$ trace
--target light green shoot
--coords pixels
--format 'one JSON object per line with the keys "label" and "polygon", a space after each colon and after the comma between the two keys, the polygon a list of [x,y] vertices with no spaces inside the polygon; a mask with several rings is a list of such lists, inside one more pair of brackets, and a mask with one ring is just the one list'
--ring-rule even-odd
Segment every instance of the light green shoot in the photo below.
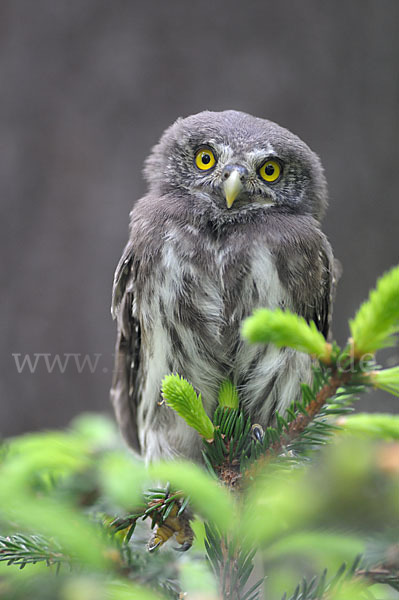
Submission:
{"label": "light green shoot", "polygon": [[204,438],[208,440],[213,439],[214,433],[214,427],[202,404],[201,395],[197,396],[195,391],[191,384],[177,374],[165,376],[162,383],[162,394],[166,404],[174,410],[192,427]]}

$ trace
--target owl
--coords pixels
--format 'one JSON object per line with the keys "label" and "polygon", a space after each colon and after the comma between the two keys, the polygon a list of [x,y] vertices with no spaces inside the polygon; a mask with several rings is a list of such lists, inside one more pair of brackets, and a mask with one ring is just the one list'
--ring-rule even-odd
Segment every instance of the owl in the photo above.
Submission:
{"label": "owl", "polygon": [[319,224],[327,205],[327,188],[319,158],[305,143],[289,131],[272,122],[237,111],[230,110],[221,112],[205,112],[179,119],[166,130],[146,161],[144,171],[148,186],[148,193],[136,203],[130,215],[130,237],[116,270],[113,288],[112,311],[118,330],[111,397],[122,433],[130,446],[150,461],[160,458],[184,457],[194,461],[201,461],[201,441],[197,433],[161,400],[161,381],[166,374],[177,373],[187,379],[201,395],[207,414],[212,415],[221,383],[228,379],[237,387],[242,405],[253,421],[265,427],[273,422],[276,410],[282,414],[289,405],[300,398],[300,383],[312,381],[311,359],[306,355],[288,348],[279,349],[272,345],[248,345],[240,335],[242,321],[259,307],[288,309],[314,322],[326,337],[329,331],[334,280],[334,260],[330,245]]}

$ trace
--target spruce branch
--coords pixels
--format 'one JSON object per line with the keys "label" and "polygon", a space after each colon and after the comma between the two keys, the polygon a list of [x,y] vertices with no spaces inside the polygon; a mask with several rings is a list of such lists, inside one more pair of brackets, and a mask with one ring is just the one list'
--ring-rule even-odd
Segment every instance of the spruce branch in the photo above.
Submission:
{"label": "spruce branch", "polygon": [[345,562],[340,566],[335,575],[328,579],[327,576],[327,569],[325,569],[320,577],[313,577],[309,582],[304,578],[296,588],[293,594],[288,597],[286,592],[281,600],[319,600],[336,599],[340,598],[339,593],[342,590],[343,586],[352,591],[353,597],[350,593],[342,597],[349,598],[359,598],[356,592],[362,592],[364,588],[358,584],[358,579],[356,576],[356,570],[362,557],[357,556],[352,565],[348,568]]}
{"label": "spruce branch", "polygon": [[72,567],[73,559],[62,550],[58,543],[54,540],[49,540],[40,535],[30,535],[16,534],[5,537],[0,535],[0,562],[6,561],[8,565],[14,564],[19,566],[20,570],[28,564],[34,564],[38,562],[46,562],[47,566],[56,565],[58,570],[62,563]]}
{"label": "spruce branch", "polygon": [[330,435],[335,426],[321,420],[320,417],[325,417],[331,414],[346,414],[346,398],[341,406],[337,397],[335,407],[329,407],[328,401],[336,396],[338,390],[349,392],[348,386],[351,382],[353,374],[349,372],[343,372],[334,367],[327,376],[320,371],[313,390],[308,385],[303,385],[303,402],[292,407],[288,411],[288,421],[277,414],[277,428],[267,428],[263,448],[259,445],[255,461],[251,461],[243,475],[244,482],[252,478],[263,469],[268,462],[274,457],[282,454],[289,455],[290,451],[305,449],[309,446],[317,446],[324,442],[325,438]]}
{"label": "spruce branch", "polygon": [[250,419],[245,417],[242,411],[219,406],[214,413],[213,421],[215,426],[214,439],[210,442],[204,440],[204,448],[203,455],[205,463],[208,468],[209,472],[214,474],[219,479],[229,488],[234,488],[241,477],[240,473],[242,461],[247,453],[249,437],[251,426]]}
{"label": "spruce branch", "polygon": [[[354,563],[349,570],[343,565],[332,579],[325,586],[321,596],[316,596],[316,598],[322,597],[326,599],[330,597],[334,598],[334,591],[339,591],[339,588],[345,580],[349,583],[360,583],[359,592],[364,591],[369,586],[377,583],[388,585],[394,589],[399,591],[399,571],[387,568],[383,566],[363,567],[357,566],[362,561],[360,556],[355,559]],[[304,596],[310,600],[315,596]]]}
{"label": "spruce branch", "polygon": [[305,579],[297,586],[294,592],[291,596],[284,595],[282,600],[332,600],[341,598],[341,591],[347,593],[342,597],[349,598],[368,598],[366,591],[369,586],[378,583],[388,585],[394,589],[399,591],[399,571],[382,565],[371,566],[369,567],[365,566],[362,556],[358,555],[349,568],[344,562],[330,579],[327,578],[327,570],[324,570],[320,577],[313,577],[309,582]]}
{"label": "spruce branch", "polygon": [[356,575],[360,578],[364,578],[369,584],[376,584],[374,583],[386,584],[399,592],[399,570],[395,571],[382,567],[379,567],[360,569],[356,571]]}
{"label": "spruce branch", "polygon": [[[114,519],[110,524],[113,534],[123,532],[124,543],[128,544],[133,535],[139,520],[146,520],[147,518],[151,520],[151,528],[163,526],[166,520],[170,517],[178,518],[185,513],[188,504],[189,498],[184,498],[182,490],[171,493],[169,484],[165,488],[156,488],[148,489],[143,497],[143,505],[136,508],[133,513]],[[150,551],[155,550],[155,546],[153,547],[150,543],[149,547]],[[171,530],[169,538],[174,534]]]}
{"label": "spruce branch", "polygon": [[294,420],[288,426],[286,433],[282,435],[280,439],[271,445],[271,450],[275,453],[279,453],[286,447],[296,438],[301,435],[320,412],[330,398],[333,398],[339,388],[342,388],[350,382],[352,374],[347,372],[341,372],[334,370],[326,383],[321,388],[313,399],[307,404],[305,412],[299,412]]}
{"label": "spruce branch", "polygon": [[253,560],[257,549],[244,550],[238,540],[231,536],[223,536],[212,523],[205,523],[205,530],[206,534],[205,545],[209,561],[214,572],[219,582],[220,593],[222,598],[226,600],[257,600],[260,592],[260,587],[265,578],[259,580],[246,592],[243,591],[253,571],[254,567]]}

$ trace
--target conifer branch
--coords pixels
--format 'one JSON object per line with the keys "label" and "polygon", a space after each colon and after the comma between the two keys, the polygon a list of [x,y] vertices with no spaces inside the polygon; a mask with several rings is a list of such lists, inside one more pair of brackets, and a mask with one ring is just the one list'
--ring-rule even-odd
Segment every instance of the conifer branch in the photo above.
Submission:
{"label": "conifer branch", "polygon": [[395,571],[382,566],[368,567],[361,567],[362,557],[358,555],[350,567],[343,563],[333,577],[327,579],[327,570],[324,571],[320,577],[314,577],[309,581],[303,579],[291,596],[284,595],[282,600],[320,600],[339,599],[342,588],[347,592],[344,597],[365,598],[364,593],[368,586],[378,583],[386,584],[396,590],[399,590],[399,571]]}
{"label": "conifer branch", "polygon": [[286,447],[296,438],[301,435],[320,412],[329,399],[333,398],[339,388],[343,387],[351,381],[352,374],[347,372],[340,372],[334,370],[328,381],[320,390],[314,399],[306,406],[306,412],[299,412],[297,416],[289,425],[286,434],[283,434],[278,441],[271,445],[271,450],[276,454],[280,453]]}
{"label": "conifer branch", "polygon": [[[293,443],[306,433],[309,427],[325,408],[329,400],[332,399],[340,388],[343,388],[352,382],[353,373],[340,371],[335,368],[331,373],[327,380],[320,388],[317,392],[301,405],[301,411],[296,407],[295,413],[292,413],[292,419],[288,422],[281,418],[281,424],[278,431],[274,430],[275,433],[262,455],[257,458],[242,475],[244,480],[255,477],[256,473],[260,472],[271,459],[279,454],[289,452],[292,448]],[[324,428],[327,435],[330,433],[330,428],[327,423]],[[311,394],[309,386],[304,387]],[[319,434],[324,433],[320,427]],[[335,412],[341,412],[337,408]]]}
{"label": "conifer branch", "polygon": [[20,570],[28,564],[33,564],[44,561],[49,566],[56,565],[58,570],[62,563],[71,566],[73,562],[72,558],[64,553],[60,546],[54,540],[50,541],[39,535],[30,535],[16,534],[5,537],[0,535],[0,562],[6,561],[8,565],[14,564],[19,566]]}
{"label": "conifer branch", "polygon": [[372,584],[378,583],[390,585],[394,589],[399,591],[399,570],[393,570],[386,568],[382,566],[378,566],[378,567],[359,569],[356,572],[356,577],[363,578]]}

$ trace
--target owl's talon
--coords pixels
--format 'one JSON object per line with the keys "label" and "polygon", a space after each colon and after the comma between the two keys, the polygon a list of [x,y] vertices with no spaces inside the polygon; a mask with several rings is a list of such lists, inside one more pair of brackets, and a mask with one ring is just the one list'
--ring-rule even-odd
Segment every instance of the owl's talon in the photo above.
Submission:
{"label": "owl's talon", "polygon": [[173,536],[175,536],[176,540],[180,545],[180,547],[175,549],[182,552],[187,551],[192,545],[194,535],[189,522],[189,517],[183,512],[180,516],[178,513],[180,509],[180,503],[176,502],[171,510],[169,515],[162,523],[157,525],[152,536],[147,545],[148,551],[152,552],[164,544]]}
{"label": "owl's talon", "polygon": [[154,543],[149,542],[147,547],[149,552],[152,553],[159,547],[163,544],[162,540],[158,539],[158,541]]}
{"label": "owl's talon", "polygon": [[254,424],[253,426],[252,424],[251,433],[254,440],[257,441],[262,444],[264,439],[264,431],[261,425],[257,424]]}
{"label": "owl's talon", "polygon": [[181,552],[185,552],[189,550],[192,546],[192,542],[186,541],[179,547],[174,547],[173,549],[176,551]]}

